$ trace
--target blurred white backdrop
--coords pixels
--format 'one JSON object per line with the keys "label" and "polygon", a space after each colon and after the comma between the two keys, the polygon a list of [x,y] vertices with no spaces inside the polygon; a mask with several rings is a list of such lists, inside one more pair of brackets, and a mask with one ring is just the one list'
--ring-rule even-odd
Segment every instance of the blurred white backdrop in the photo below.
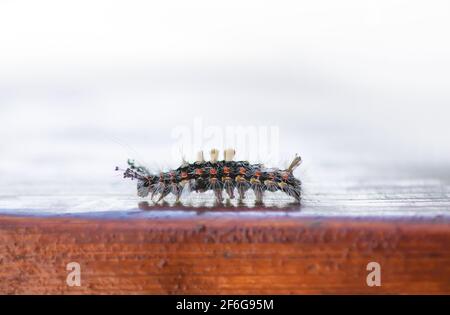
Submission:
{"label": "blurred white backdrop", "polygon": [[280,133],[280,156],[288,160],[295,151],[303,155],[306,167],[340,160],[384,163],[392,165],[427,165],[439,168],[448,164],[450,156],[449,134],[450,94],[450,1],[382,1],[181,1],[7,1],[0,1],[0,173],[3,193],[15,182],[115,181],[111,170],[130,156],[157,166],[177,165],[171,155],[173,127],[193,124],[194,117],[201,117],[206,125],[224,127],[230,125],[278,126]]}

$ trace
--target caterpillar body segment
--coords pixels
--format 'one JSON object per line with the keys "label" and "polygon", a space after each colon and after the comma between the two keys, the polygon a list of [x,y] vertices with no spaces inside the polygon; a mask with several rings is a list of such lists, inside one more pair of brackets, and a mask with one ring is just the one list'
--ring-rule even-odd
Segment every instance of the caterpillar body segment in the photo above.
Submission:
{"label": "caterpillar body segment", "polygon": [[204,161],[202,152],[197,153],[197,162],[189,163],[183,160],[183,164],[176,169],[156,175],[148,171],[145,167],[136,165],[134,161],[128,159],[128,168],[123,171],[123,178],[137,179],[137,196],[142,197],[150,196],[152,200],[161,201],[170,194],[174,195],[178,204],[183,194],[191,192],[201,193],[212,190],[217,203],[222,203],[225,197],[232,199],[237,198],[240,203],[245,199],[248,191],[252,190],[255,196],[255,204],[263,203],[265,192],[275,192],[280,191],[293,198],[297,204],[301,202],[301,181],[293,176],[293,170],[301,164],[301,159],[297,154],[287,169],[283,170],[275,168],[268,169],[261,164],[251,164],[246,161],[233,161],[235,152],[232,148],[225,151],[223,160],[218,159],[219,151],[214,148],[211,152],[211,161]]}

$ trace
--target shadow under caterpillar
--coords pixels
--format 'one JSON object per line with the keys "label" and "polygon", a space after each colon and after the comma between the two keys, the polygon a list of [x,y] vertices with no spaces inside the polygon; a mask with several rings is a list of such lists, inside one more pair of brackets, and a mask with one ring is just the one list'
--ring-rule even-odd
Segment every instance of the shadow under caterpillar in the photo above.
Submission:
{"label": "shadow under caterpillar", "polygon": [[145,167],[137,165],[132,160],[128,160],[128,169],[122,170],[116,167],[116,171],[123,171],[123,178],[137,179],[137,196],[144,197],[150,195],[152,200],[157,197],[156,203],[163,201],[166,196],[173,194],[176,198],[176,203],[180,203],[180,197],[184,191],[202,193],[208,191],[213,191],[216,203],[222,204],[224,200],[224,191],[230,199],[237,198],[240,203],[245,199],[248,190],[253,190],[256,204],[262,204],[265,191],[273,192],[280,191],[293,198],[297,204],[301,201],[301,181],[293,176],[293,170],[301,164],[301,159],[297,154],[287,169],[283,170],[276,168],[267,168],[260,164],[251,164],[246,161],[234,161],[235,149],[225,149],[223,161],[218,159],[219,153],[218,149],[212,149],[210,153],[211,157],[210,161],[204,161],[202,150],[198,153],[196,162],[190,163],[183,160],[182,165],[176,169],[160,173],[159,175],[153,174]]}

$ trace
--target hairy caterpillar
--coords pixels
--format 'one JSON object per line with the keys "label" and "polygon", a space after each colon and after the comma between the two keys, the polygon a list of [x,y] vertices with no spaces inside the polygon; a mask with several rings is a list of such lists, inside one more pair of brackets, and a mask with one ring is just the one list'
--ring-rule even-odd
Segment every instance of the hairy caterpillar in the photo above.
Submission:
{"label": "hairy caterpillar", "polygon": [[[256,204],[262,204],[265,191],[273,192],[280,191],[295,199],[296,204],[301,202],[301,181],[293,176],[293,170],[301,164],[301,159],[297,154],[287,169],[283,170],[276,168],[266,168],[261,164],[251,164],[246,161],[234,161],[235,149],[224,150],[224,160],[218,160],[219,154],[218,149],[211,149],[210,154],[210,161],[204,161],[202,150],[198,153],[196,162],[190,163],[183,160],[182,165],[176,169],[158,174],[152,174],[147,168],[137,165],[132,160],[128,160],[128,168],[123,171],[123,178],[137,179],[137,196],[144,197],[150,195],[152,200],[157,197],[156,204],[170,194],[176,195],[176,203],[180,203],[180,198],[184,190],[202,193],[210,190],[214,193],[216,203],[222,203],[224,199],[224,191],[231,200],[237,197],[240,203],[245,198],[248,190],[253,190]],[[116,171],[121,170],[116,166]]]}

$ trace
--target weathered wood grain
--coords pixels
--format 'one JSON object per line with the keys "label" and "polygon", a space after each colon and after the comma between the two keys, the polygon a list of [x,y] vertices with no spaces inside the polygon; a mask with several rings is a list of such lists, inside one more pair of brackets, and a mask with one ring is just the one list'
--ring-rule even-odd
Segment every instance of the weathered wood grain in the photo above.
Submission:
{"label": "weathered wood grain", "polygon": [[[87,293],[104,294],[124,293],[169,294],[279,294],[302,293],[443,293],[450,294],[450,232],[448,219],[391,219],[369,218],[362,219],[297,217],[262,217],[222,215],[220,219],[213,217],[191,217],[147,219],[20,217],[0,216],[0,293],[15,294],[21,293],[42,294],[52,293],[63,294]],[[371,260],[381,264],[382,287],[366,286],[367,265]],[[66,264],[73,261],[81,264],[81,287],[66,286]]]}

